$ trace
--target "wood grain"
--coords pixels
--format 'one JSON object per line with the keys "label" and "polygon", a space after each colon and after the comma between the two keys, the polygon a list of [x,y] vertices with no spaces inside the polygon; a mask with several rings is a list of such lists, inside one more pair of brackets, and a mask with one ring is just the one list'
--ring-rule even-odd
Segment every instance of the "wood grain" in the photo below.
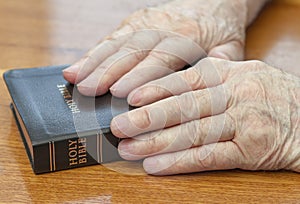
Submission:
{"label": "wood grain", "polygon": [[[105,167],[101,165],[35,176],[32,171],[12,115],[9,108],[10,100],[8,93],[2,78],[0,78],[0,182],[1,186],[0,197],[0,203],[167,203],[300,203],[300,179],[299,174],[284,171],[274,172],[251,172],[235,170],[203,173],[164,177],[156,177],[145,175],[139,163],[115,163]],[[91,0],[87,1],[73,0],[54,0],[48,1],[28,0],[24,1],[16,0],[0,1],[0,74],[11,68],[32,67],[48,65],[73,63],[103,37],[113,30],[123,18],[136,9],[146,5],[145,1],[138,1],[120,0],[109,2],[102,0]],[[298,59],[300,59],[300,8],[290,1],[278,1],[269,5],[248,31],[246,55],[248,59],[260,59],[280,68],[300,75]],[[109,169],[127,169],[128,174],[123,174]]]}

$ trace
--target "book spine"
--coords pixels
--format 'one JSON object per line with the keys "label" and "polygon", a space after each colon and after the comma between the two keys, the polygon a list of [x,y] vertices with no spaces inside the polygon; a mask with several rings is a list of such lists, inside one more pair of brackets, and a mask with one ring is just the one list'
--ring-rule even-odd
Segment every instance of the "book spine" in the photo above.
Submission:
{"label": "book spine", "polygon": [[69,138],[64,140],[56,141],[51,141],[44,144],[34,145],[33,150],[33,169],[36,174],[51,172],[68,169],[81,167],[98,164],[116,161],[121,160],[121,159],[118,153],[117,146],[119,139],[115,137],[110,133],[100,133],[92,135],[83,137],[77,137]]}
{"label": "book spine", "polygon": [[74,168],[104,163],[121,160],[117,148],[120,139],[116,138],[107,128],[104,134],[100,130],[98,133],[90,134],[84,137],[78,137],[77,135],[69,136],[65,139],[57,141],[51,141],[39,144],[32,144],[29,141],[28,134],[23,122],[13,104],[11,104],[11,108],[27,153],[33,169],[36,174],[45,173]]}

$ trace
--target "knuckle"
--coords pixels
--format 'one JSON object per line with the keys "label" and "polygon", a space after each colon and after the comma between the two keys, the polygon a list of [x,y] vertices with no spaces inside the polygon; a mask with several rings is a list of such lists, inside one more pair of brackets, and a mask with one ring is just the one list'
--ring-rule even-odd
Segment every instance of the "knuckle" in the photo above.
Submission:
{"label": "knuckle", "polygon": [[245,63],[246,69],[253,71],[260,71],[266,69],[267,69],[268,66],[263,62],[258,60],[251,60],[253,61],[249,61]]}
{"label": "knuckle", "polygon": [[154,50],[152,50],[149,55],[150,55],[150,57],[154,59],[160,63],[164,66],[168,67],[170,63],[170,60],[168,55],[162,51]]}
{"label": "knuckle", "polygon": [[188,121],[189,121],[194,118],[200,117],[200,111],[197,100],[197,96],[192,92],[188,92],[179,96],[176,96],[176,98],[178,102],[179,107],[181,116],[181,122]]}
{"label": "knuckle", "polygon": [[202,148],[199,148],[194,151],[194,155],[193,156],[195,159],[195,164],[202,169],[209,169],[215,166],[216,166],[215,156],[214,155],[213,151],[208,148],[207,149],[204,145]]}
{"label": "knuckle", "polygon": [[162,148],[159,142],[159,140],[158,136],[154,136],[154,138],[152,135],[152,138],[147,140],[146,143],[147,145],[146,146],[148,147],[148,151],[151,151],[151,153],[155,153],[154,154],[159,152],[159,150],[160,152]]}
{"label": "knuckle", "polygon": [[194,92],[193,97],[194,102],[201,101],[202,103],[200,105],[210,104],[212,102],[210,101],[211,95],[211,90],[202,90]]}
{"label": "knuckle", "polygon": [[261,66],[265,64],[265,63],[259,60],[253,60],[252,63],[257,66]]}
{"label": "knuckle", "polygon": [[[200,121],[192,121],[188,123],[187,124],[187,130],[190,134],[186,135],[188,136],[189,144],[191,144],[191,147],[194,147],[202,145],[204,141],[205,136],[203,130],[202,132],[201,124],[200,125],[199,122]],[[201,123],[201,121],[200,122]]]}
{"label": "knuckle", "polygon": [[171,146],[176,145],[176,137],[167,135],[166,131],[155,131],[155,132],[151,134],[153,134],[152,139],[148,141],[149,146],[148,146],[151,150],[152,154],[158,154],[164,152],[168,152],[168,148]]}
{"label": "knuckle", "polygon": [[[172,91],[167,89],[167,88],[164,87],[159,85],[157,85],[149,87],[149,92],[150,90],[154,92],[155,94],[152,95],[157,96],[157,98],[162,98],[166,96],[171,96],[175,94],[172,94]],[[147,90],[144,91],[147,92]]]}
{"label": "knuckle", "polygon": [[182,62],[179,57],[178,57],[171,53],[168,53],[168,51],[158,50],[153,49],[149,54],[152,60],[157,61],[159,65],[163,67],[162,68],[170,69],[173,70],[177,70],[178,68],[182,68]]}
{"label": "knuckle", "polygon": [[203,59],[197,64],[195,65],[195,69],[197,69],[200,74],[203,75],[202,78],[205,79],[205,83],[210,84],[214,84],[214,85],[223,83],[227,78],[228,74],[229,71],[232,66],[232,62],[225,60],[214,58],[208,57],[204,59]]}
{"label": "knuckle", "polygon": [[192,121],[187,123],[182,127],[182,131],[183,131],[186,138],[186,148],[189,148],[199,146],[199,140],[201,140],[202,139],[198,137],[200,136],[199,123],[196,121]]}
{"label": "knuckle", "polygon": [[141,49],[139,49],[133,52],[135,58],[139,61],[141,61],[148,55],[149,51],[150,50]]}
{"label": "knuckle", "polygon": [[232,112],[227,110],[225,113],[225,122],[224,127],[222,131],[222,135],[228,133],[230,133],[230,136],[231,134],[233,139],[236,135],[236,132],[239,127],[238,128],[237,122],[237,118]]}
{"label": "knuckle", "polygon": [[131,44],[126,44],[126,46],[121,48],[121,50],[122,50],[127,53],[127,56],[131,56],[130,55],[135,57],[137,61],[141,61],[147,56],[149,51],[144,49],[138,48]]}
{"label": "knuckle", "polygon": [[[232,95],[240,102],[245,101],[251,100],[252,101],[256,100],[260,100],[266,97],[266,93],[264,89],[264,83],[260,78],[255,75],[251,75],[253,74],[249,75],[248,76],[248,77],[243,79],[234,86]],[[251,89],[248,88],[251,87]]]}
{"label": "knuckle", "polygon": [[185,80],[188,84],[192,91],[193,90],[204,88],[202,81],[203,83],[203,81],[198,69],[193,68],[189,68],[191,69],[186,70],[183,72],[183,76]]}

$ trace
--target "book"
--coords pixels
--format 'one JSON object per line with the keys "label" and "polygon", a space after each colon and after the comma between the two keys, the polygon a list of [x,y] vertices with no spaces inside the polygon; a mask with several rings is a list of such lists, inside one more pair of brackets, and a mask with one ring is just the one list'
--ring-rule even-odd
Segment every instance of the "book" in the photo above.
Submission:
{"label": "book", "polygon": [[62,72],[68,65],[54,66],[35,68],[10,70],[4,73],[4,79],[10,94],[12,101],[11,107],[15,117],[27,154],[32,166],[34,173],[38,174],[79,167],[121,160],[118,153],[117,147],[119,140],[110,132],[110,123],[113,117],[131,109],[126,100],[113,97],[110,93],[97,97],[85,97],[78,92],[76,86],[68,83],[62,76]]}

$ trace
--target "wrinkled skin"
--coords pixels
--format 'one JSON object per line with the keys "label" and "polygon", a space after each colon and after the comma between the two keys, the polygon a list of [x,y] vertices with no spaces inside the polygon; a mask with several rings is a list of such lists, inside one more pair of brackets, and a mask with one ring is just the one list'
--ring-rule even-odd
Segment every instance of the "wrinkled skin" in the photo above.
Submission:
{"label": "wrinkled skin", "polygon": [[144,168],[149,174],[164,175],[224,169],[270,170],[285,169],[300,172],[299,109],[300,105],[299,78],[280,71],[260,62],[232,62],[210,58],[203,60],[188,70],[169,75],[170,73],[180,70],[185,64],[192,64],[206,55],[228,60],[242,60],[246,25],[254,18],[259,7],[251,14],[245,0],[232,1],[224,0],[175,0],[163,5],[138,11],[125,20],[118,30],[108,37],[79,61],[64,71],[64,77],[69,81],[78,85],[78,89],[82,94],[91,96],[104,94],[110,89],[113,95],[120,97],[127,97],[130,104],[136,106],[145,106],[114,118],[111,124],[111,129],[116,136],[124,139],[119,146],[120,155],[124,158],[130,160],[144,159]]}
{"label": "wrinkled skin", "polygon": [[111,128],[116,137],[125,138],[119,145],[119,153],[124,159],[131,160],[145,159],[143,164],[147,173],[157,175],[164,175],[214,170],[238,168],[248,170],[275,170],[284,169],[300,172],[300,111],[300,78],[271,67],[259,61],[232,62],[214,58],[208,58],[201,61],[192,68],[176,73],[146,84],[132,92],[129,97],[129,101],[133,105],[142,107],[118,116],[114,118],[111,124]]}
{"label": "wrinkled skin", "polygon": [[187,64],[193,64],[201,58],[208,56],[232,60],[242,60],[244,57],[244,51],[245,31],[247,24],[247,8],[245,0],[234,1],[220,0],[176,0],[153,8],[149,8],[138,11],[127,18],[122,24],[117,31],[108,37],[79,61],[69,68],[64,71],[64,77],[72,83],[78,84],[78,88],[81,93],[88,96],[101,95],[105,93],[110,89],[113,95],[120,97],[125,97],[134,89],[152,80],[160,78],[173,72],[181,69]]}

